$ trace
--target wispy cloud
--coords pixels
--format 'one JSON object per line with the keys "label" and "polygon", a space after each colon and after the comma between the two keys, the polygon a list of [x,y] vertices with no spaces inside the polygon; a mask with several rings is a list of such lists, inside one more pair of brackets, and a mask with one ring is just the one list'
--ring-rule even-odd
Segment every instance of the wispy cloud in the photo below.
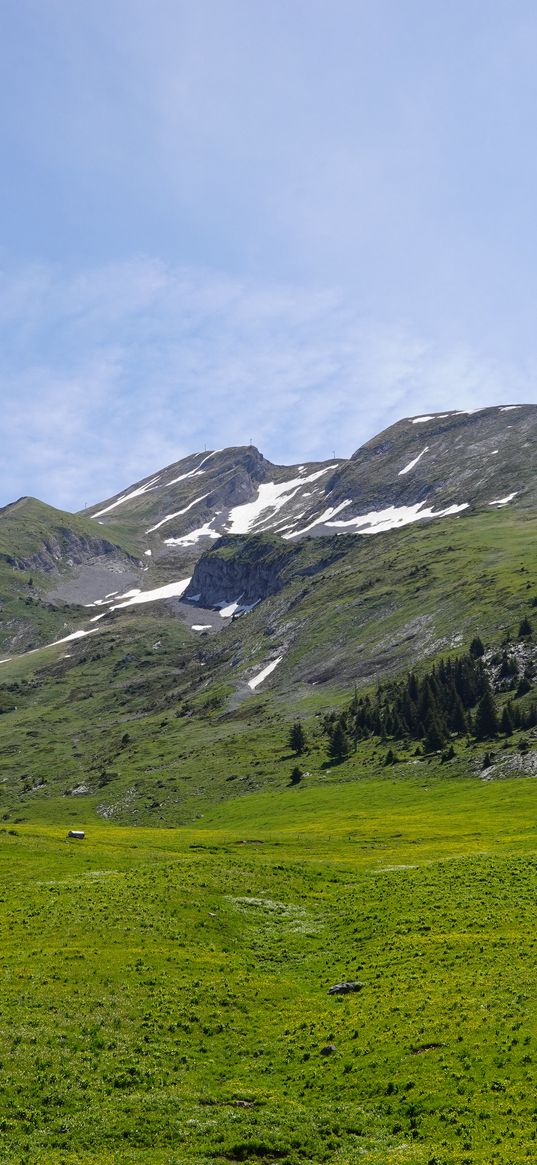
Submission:
{"label": "wispy cloud", "polygon": [[75,508],[106,498],[139,478],[198,449],[248,443],[251,438],[271,460],[286,462],[350,455],[359,444],[399,417],[415,413],[537,399],[534,377],[526,370],[497,362],[465,347],[444,350],[397,322],[381,321],[365,316],[333,289],[261,283],[200,268],[174,268],[152,259],[142,258],[73,273],[42,265],[5,273],[0,282],[0,373],[4,448],[8,452],[0,476],[1,503],[28,492],[62,508]]}

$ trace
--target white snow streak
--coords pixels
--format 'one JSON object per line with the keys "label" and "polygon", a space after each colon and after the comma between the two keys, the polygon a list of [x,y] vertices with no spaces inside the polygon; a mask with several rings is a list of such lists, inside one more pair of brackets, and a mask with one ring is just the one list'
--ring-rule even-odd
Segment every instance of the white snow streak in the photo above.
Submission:
{"label": "white snow streak", "polygon": [[399,472],[399,476],[407,474],[418,463],[425,453],[430,449],[427,445],[420,454],[415,458]]}
{"label": "white snow streak", "polygon": [[181,475],[164,484],[163,489],[167,488],[171,486],[187,479],[195,477],[199,475],[204,475],[205,471],[199,469],[195,469]]}
{"label": "white snow streak", "polygon": [[283,656],[280,656],[266,666],[259,674],[248,681],[248,686],[253,690],[267,678],[283,659]]}
{"label": "white snow streak", "polygon": [[512,411],[516,409],[518,409],[522,406],[502,406],[504,407],[500,407],[499,411],[502,412],[508,411]]}
{"label": "white snow streak", "polygon": [[111,511],[121,504],[129,500],[142,495],[156,486],[160,479],[160,474],[144,485],[120,497],[109,506],[105,508],[93,515],[95,519]]}
{"label": "white snow streak", "polygon": [[148,534],[157,530],[162,526],[171,520],[188,512],[196,504],[208,496],[207,493],[196,498],[184,508],[166,516],[155,525],[144,532]]}
{"label": "white snow streak", "polygon": [[[96,632],[100,628],[93,628],[86,630],[79,630],[68,635],[52,643],[47,646],[53,646],[81,638]],[[43,648],[39,648],[38,650],[43,650]]]}
{"label": "white snow streak", "polygon": [[212,629],[212,625],[192,625],[191,629],[194,631],[201,632],[207,630]]}
{"label": "white snow streak", "polygon": [[508,495],[504,498],[495,500],[488,503],[490,505],[495,505],[502,506],[508,503],[516,496],[519,491],[514,491]]}
{"label": "white snow streak", "polygon": [[162,488],[167,488],[172,485],[192,477],[205,473],[207,471],[201,470],[201,466],[205,464],[209,459],[222,450],[215,450],[204,456],[197,466],[192,470],[177,477],[166,483]]}
{"label": "white snow streak", "polygon": [[325,523],[329,524],[328,519],[333,517],[344,508],[351,504],[351,500],[345,500],[337,506],[327,508],[322,514],[317,517],[307,526],[300,530],[296,530],[289,534],[284,535],[284,539],[291,539],[302,535],[306,533],[310,530],[319,525]]}

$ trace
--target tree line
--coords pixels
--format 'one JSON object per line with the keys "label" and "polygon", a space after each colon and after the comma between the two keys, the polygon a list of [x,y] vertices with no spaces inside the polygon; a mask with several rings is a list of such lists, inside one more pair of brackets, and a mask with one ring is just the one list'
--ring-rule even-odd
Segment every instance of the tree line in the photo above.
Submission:
{"label": "tree line", "polygon": [[[537,726],[537,703],[523,707],[516,698],[525,694],[531,686],[527,680],[518,684],[515,697],[510,699],[499,709],[483,659],[484,647],[480,637],[475,637],[467,653],[438,663],[421,675],[410,671],[405,678],[380,685],[374,695],[359,696],[356,691],[348,707],[340,713],[331,712],[323,717],[322,727],[327,739],[328,756],[335,761],[343,760],[363,740],[374,737],[386,742],[416,742],[425,753],[437,752],[449,746],[454,738],[468,735],[477,741],[493,740],[499,735],[510,736],[515,729],[527,729]],[[306,733],[301,723],[296,722],[290,729],[288,743],[298,757],[307,747]],[[509,665],[504,661],[498,678],[504,678]]]}

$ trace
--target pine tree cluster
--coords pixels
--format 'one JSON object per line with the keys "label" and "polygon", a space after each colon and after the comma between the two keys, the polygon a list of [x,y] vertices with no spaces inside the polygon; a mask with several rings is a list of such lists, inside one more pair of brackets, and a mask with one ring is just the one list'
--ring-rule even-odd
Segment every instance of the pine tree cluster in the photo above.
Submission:
{"label": "pine tree cluster", "polygon": [[409,673],[406,679],[378,687],[375,697],[355,695],[349,707],[339,717],[332,713],[324,719],[324,728],[329,738],[328,751],[333,760],[342,759],[358,741],[374,736],[383,740],[420,742],[426,752],[434,752],[444,748],[451,738],[468,734],[480,741],[492,739],[500,733],[510,736],[515,728],[537,727],[537,705],[533,704],[526,710],[510,701],[499,716],[490,682],[481,655],[481,644],[474,640],[469,653],[438,663],[428,672],[418,677],[415,673]]}

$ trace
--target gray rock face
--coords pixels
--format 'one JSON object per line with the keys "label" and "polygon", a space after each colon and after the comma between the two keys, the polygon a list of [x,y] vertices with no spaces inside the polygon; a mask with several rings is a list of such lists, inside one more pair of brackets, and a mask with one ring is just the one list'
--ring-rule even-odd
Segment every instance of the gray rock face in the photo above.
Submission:
{"label": "gray rock face", "polygon": [[296,547],[284,544],[274,544],[274,540],[256,536],[247,539],[225,536],[214,549],[203,556],[196,565],[190,585],[184,596],[186,600],[199,595],[198,603],[205,607],[213,607],[225,601],[229,602],[239,599],[245,607],[280,591],[282,584],[282,572],[296,554]]}
{"label": "gray rock face", "polygon": [[76,534],[67,528],[57,530],[44,539],[39,550],[32,554],[21,556],[6,554],[3,559],[18,570],[51,572],[58,569],[58,565],[76,566],[94,559],[118,555],[118,548],[104,537],[90,537]]}

